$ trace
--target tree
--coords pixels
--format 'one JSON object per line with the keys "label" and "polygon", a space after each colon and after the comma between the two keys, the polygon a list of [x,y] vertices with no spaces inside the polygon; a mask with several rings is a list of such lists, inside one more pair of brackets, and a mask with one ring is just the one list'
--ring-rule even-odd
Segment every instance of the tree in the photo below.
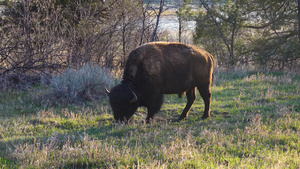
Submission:
{"label": "tree", "polygon": [[255,17],[262,18],[256,23],[248,23],[244,26],[247,28],[253,29],[259,32],[260,37],[253,40],[252,50],[256,52],[254,52],[254,58],[260,65],[282,70],[288,67],[290,68],[299,66],[299,55],[300,51],[299,47],[300,43],[298,39],[299,29],[297,22],[299,24],[297,17],[299,14],[297,8],[298,3],[292,0],[284,1],[286,0],[266,1],[260,1],[256,0],[249,8],[255,11]]}
{"label": "tree", "polygon": [[194,37],[194,41],[200,43],[211,50],[218,58],[220,63],[229,67],[233,67],[238,64],[247,64],[251,62],[255,64],[272,68],[284,69],[287,64],[291,66],[297,66],[299,59],[299,40],[294,39],[299,37],[299,13],[297,13],[297,2],[292,0],[287,1],[283,0],[268,0],[264,1],[256,0],[238,0],[234,1],[228,0],[224,1],[218,0],[211,1],[199,0],[202,7],[196,20],[197,22],[196,33]]}
{"label": "tree", "polygon": [[298,15],[298,32],[299,44],[300,42],[300,0],[298,0],[298,5],[297,9]]}
{"label": "tree", "polygon": [[141,4],[142,10],[142,26],[140,38],[140,42],[139,45],[141,45],[146,42],[149,42],[151,37],[148,37],[148,35],[152,36],[148,33],[152,26],[153,16],[151,11],[150,8],[151,0],[148,1],[146,5],[144,5],[144,1],[142,0],[140,2]]}
{"label": "tree", "polygon": [[182,42],[182,35],[184,31],[185,27],[184,24],[185,24],[184,22],[188,20],[190,20],[192,14],[191,7],[188,6],[190,2],[189,0],[185,0],[181,1],[183,2],[179,1],[178,11],[177,9],[176,13],[178,20],[179,25],[178,30],[178,42]]}
{"label": "tree", "polygon": [[[123,68],[129,52],[139,45],[143,40],[141,38],[140,42],[136,40],[143,37],[147,26],[145,20],[147,19],[146,15],[147,11],[145,11],[144,6],[142,2],[144,2],[142,0],[138,1],[134,0],[119,0],[117,3],[119,7],[117,9],[116,13],[119,13],[119,23],[121,34],[122,39],[121,40],[122,52],[121,56],[122,60],[119,65]],[[141,34],[140,36],[139,32],[143,32],[142,36]],[[139,23],[143,23],[142,25]]]}
{"label": "tree", "polygon": [[231,1],[226,1],[225,4],[221,4],[221,1],[215,1],[210,5],[204,0],[200,0],[201,4],[207,12],[201,12],[197,19],[197,26],[196,31],[195,42],[196,42],[204,37],[213,41],[206,45],[212,44],[216,45],[213,51],[218,50],[223,50],[218,52],[223,54],[227,53],[225,57],[220,59],[220,63],[225,62],[224,64],[230,67],[233,67],[239,61],[235,58],[244,51],[233,50],[238,47],[237,41],[237,37],[240,32],[244,19],[242,15],[240,15],[240,9],[238,5]]}
{"label": "tree", "polygon": [[155,12],[156,16],[156,22],[155,27],[152,34],[150,41],[152,42],[156,40],[155,39],[156,36],[159,23],[161,14],[163,12],[163,8],[164,6],[165,0],[160,0],[160,2],[158,12],[154,9],[152,10]]}
{"label": "tree", "polygon": [[108,1],[98,0],[45,0],[41,1],[35,0],[28,0],[12,1],[6,0],[1,4],[5,6],[5,10],[0,20],[0,34],[1,38],[0,49],[0,78],[15,76],[19,79],[24,77],[33,76],[39,77],[43,74],[51,74],[71,66],[80,66],[88,62],[92,62],[110,69],[116,69],[116,73],[120,67],[121,68],[129,52],[138,45],[145,41],[149,41],[151,35],[149,31],[153,24],[150,20],[151,16],[149,10],[145,8],[142,0],[112,0]]}

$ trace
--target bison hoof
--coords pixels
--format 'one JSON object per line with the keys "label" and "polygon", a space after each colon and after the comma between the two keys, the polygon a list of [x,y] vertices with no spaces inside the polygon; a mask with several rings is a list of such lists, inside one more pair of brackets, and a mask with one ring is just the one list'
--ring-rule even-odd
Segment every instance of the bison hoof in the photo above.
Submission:
{"label": "bison hoof", "polygon": [[147,123],[145,124],[152,124],[153,122],[153,118],[146,118],[145,122]]}
{"label": "bison hoof", "polygon": [[179,122],[183,120],[184,119],[185,119],[185,117],[183,118],[184,117],[179,116],[176,120],[173,120],[173,122]]}
{"label": "bison hoof", "polygon": [[205,119],[206,119],[210,116],[204,115],[200,118]]}

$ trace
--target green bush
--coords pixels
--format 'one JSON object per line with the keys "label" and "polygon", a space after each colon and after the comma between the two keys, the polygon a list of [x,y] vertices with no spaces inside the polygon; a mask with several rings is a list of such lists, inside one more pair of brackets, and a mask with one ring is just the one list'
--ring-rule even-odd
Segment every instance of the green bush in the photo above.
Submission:
{"label": "green bush", "polygon": [[49,85],[50,89],[50,93],[56,97],[54,98],[62,99],[69,102],[99,99],[100,97],[105,95],[105,88],[109,88],[114,84],[114,79],[109,72],[105,69],[96,65],[88,64],[84,64],[81,68],[77,69],[68,68],[61,74],[57,75],[51,79]]}

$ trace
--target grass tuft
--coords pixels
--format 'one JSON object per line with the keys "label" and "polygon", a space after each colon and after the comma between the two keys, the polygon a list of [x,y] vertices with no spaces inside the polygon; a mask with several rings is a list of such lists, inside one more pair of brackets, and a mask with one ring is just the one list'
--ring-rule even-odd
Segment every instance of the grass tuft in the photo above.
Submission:
{"label": "grass tuft", "polygon": [[105,95],[105,88],[110,88],[114,84],[114,80],[107,70],[101,67],[95,65],[89,64],[84,64],[81,68],[77,69],[73,69],[69,68],[65,70],[62,74],[56,76],[50,79],[49,89],[50,95],[49,97],[55,97],[56,99],[60,99],[60,101],[67,102],[73,102],[85,100],[90,100],[99,99],[99,97]]}

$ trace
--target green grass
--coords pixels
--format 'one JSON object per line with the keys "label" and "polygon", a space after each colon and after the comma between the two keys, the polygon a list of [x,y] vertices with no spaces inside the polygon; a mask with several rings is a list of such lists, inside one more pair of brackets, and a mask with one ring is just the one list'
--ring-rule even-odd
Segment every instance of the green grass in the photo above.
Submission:
{"label": "green grass", "polygon": [[181,99],[174,95],[165,95],[164,104],[161,110],[155,117],[155,123],[148,125],[143,123],[146,116],[146,108],[140,108],[134,116],[134,120],[127,125],[114,123],[113,117],[107,100],[101,100],[79,104],[55,105],[47,103],[46,88],[42,86],[36,86],[24,91],[13,90],[0,93],[0,168],[300,168],[300,76],[289,73],[268,72],[264,73],[252,72],[218,72],[212,91],[211,117],[205,120],[201,119],[204,107],[201,97],[197,93],[197,99],[186,120],[178,123],[169,121],[177,118],[186,104],[185,96]]}

